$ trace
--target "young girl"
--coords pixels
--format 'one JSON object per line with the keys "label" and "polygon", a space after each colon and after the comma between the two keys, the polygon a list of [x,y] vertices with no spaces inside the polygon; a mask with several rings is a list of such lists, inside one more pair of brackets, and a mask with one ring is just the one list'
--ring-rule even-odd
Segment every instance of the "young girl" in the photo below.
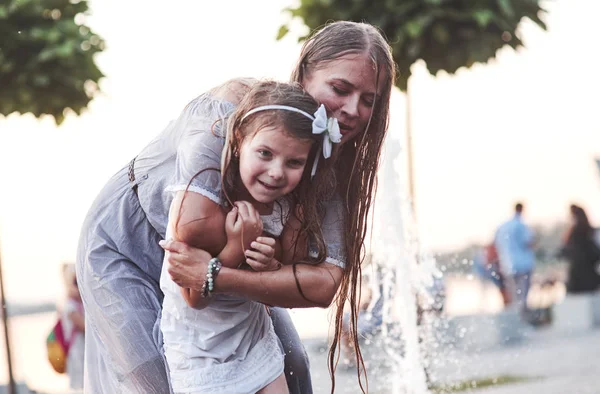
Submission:
{"label": "young girl", "polygon": [[[328,121],[325,108],[319,107],[313,98],[294,85],[272,82],[262,82],[254,85],[228,120],[226,137],[223,141],[219,122],[193,146],[184,148],[178,155],[178,168],[188,168],[185,163],[188,159],[199,170],[190,181],[180,170],[170,191],[191,190],[211,199],[229,211],[224,224],[218,219],[221,215],[203,217],[205,234],[201,241],[203,248],[218,257],[212,259],[201,291],[181,288],[170,279],[165,266],[160,280],[164,295],[161,327],[172,386],[175,393],[289,393],[284,374],[284,358],[265,305],[239,297],[219,294],[212,297],[213,283],[222,267],[237,268],[247,260],[267,263],[274,258],[285,263],[292,260],[295,250],[306,252],[307,239],[319,247],[323,242],[313,198],[327,177],[320,173],[314,178],[319,156],[330,156],[332,142],[339,142],[339,129],[335,120]],[[180,193],[172,202],[167,234],[177,239],[186,229],[185,212],[181,208],[186,195]],[[189,105],[204,111],[212,106],[210,94],[201,96]],[[281,234],[287,220],[296,222],[302,236]],[[224,142],[220,175],[216,168]],[[302,204],[302,222],[297,218],[300,206]],[[324,256],[324,250],[318,250],[317,255]]]}

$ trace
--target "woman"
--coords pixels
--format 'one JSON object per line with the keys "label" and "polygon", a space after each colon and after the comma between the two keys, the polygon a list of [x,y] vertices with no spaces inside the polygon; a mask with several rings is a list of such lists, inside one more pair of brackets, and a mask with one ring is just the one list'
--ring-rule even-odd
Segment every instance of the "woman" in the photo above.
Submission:
{"label": "woman", "polygon": [[567,289],[568,293],[579,293],[595,291],[600,286],[600,277],[595,269],[600,262],[600,250],[594,239],[594,229],[590,224],[584,209],[576,205],[571,205],[570,209],[572,224],[569,230],[565,236],[565,241],[561,253],[569,262]]}
{"label": "woman", "polygon": [[[115,175],[94,203],[84,224],[78,252],[78,276],[87,312],[86,327],[86,392],[95,393],[137,392],[152,393],[169,392],[158,326],[162,296],[158,283],[164,254],[157,243],[164,237],[170,198],[165,186],[177,170],[177,148],[186,145],[193,132],[193,118],[180,117],[125,168]],[[366,216],[371,204],[380,149],[387,129],[390,97],[395,71],[389,47],[377,30],[370,25],[347,22],[337,22],[324,27],[305,42],[293,78],[328,109],[329,116],[338,118],[343,136],[340,147],[334,154],[339,198],[324,203],[323,233],[327,243],[328,259],[317,266],[301,265],[279,268],[256,264],[252,266],[256,272],[222,269],[214,291],[235,293],[252,300],[279,307],[328,307],[337,294],[336,336],[330,352],[330,368],[334,367],[336,350],[341,332],[342,308],[350,289],[354,290],[360,278],[361,249],[366,230]],[[311,393],[308,361],[287,311],[272,307],[273,324],[286,353],[286,376],[290,393]],[[165,245],[172,253],[169,269],[174,281],[184,288],[199,289],[205,279],[206,264],[212,256],[204,251],[177,243]],[[223,98],[222,108],[215,108],[224,116],[240,100],[248,83],[232,83],[230,90],[213,93]],[[195,217],[198,205],[221,212],[218,206],[200,194],[188,193],[181,208]],[[179,230],[180,239],[192,245],[202,244],[197,240],[212,234],[197,234],[192,225],[189,232]],[[356,313],[352,313],[352,338],[356,342]],[[356,293],[350,291],[350,304],[356,310]]]}

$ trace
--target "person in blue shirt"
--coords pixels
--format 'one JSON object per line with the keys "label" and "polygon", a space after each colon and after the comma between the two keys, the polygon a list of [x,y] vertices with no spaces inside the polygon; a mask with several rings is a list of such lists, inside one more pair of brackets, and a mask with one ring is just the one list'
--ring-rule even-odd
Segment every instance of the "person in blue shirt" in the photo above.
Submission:
{"label": "person in blue shirt", "polygon": [[535,265],[535,261],[533,249],[535,242],[534,234],[526,224],[522,221],[523,206],[522,202],[515,205],[515,215],[509,220],[501,225],[498,229],[495,236],[495,245],[498,253],[500,270],[506,281],[507,290],[511,293],[511,298],[518,306],[522,312],[527,312],[527,298],[531,282],[531,276]]}

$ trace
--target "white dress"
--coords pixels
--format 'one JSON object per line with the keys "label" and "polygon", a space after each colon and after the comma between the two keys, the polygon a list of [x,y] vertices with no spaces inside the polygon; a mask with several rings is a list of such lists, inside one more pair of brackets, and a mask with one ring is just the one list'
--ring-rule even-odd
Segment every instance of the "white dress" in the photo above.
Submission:
{"label": "white dress", "polygon": [[[266,308],[263,304],[228,295],[214,295],[209,306],[199,311],[188,306],[180,293],[180,289],[170,278],[166,270],[167,264],[163,264],[163,272],[160,283],[164,294],[161,328],[163,334],[164,348],[174,393],[194,393],[253,394],[277,378],[284,370],[284,354],[279,343]],[[280,205],[275,204],[272,215],[263,216],[264,230],[277,238],[281,233],[288,210],[285,201]]]}

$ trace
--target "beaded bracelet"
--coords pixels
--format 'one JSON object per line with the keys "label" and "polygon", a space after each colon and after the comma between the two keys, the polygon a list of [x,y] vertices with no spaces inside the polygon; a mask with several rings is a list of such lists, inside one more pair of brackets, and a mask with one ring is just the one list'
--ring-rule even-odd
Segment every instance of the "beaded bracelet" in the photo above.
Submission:
{"label": "beaded bracelet", "polygon": [[202,291],[202,297],[210,297],[214,289],[214,284],[217,276],[220,271],[222,264],[218,258],[214,257],[209,261],[207,269],[206,278],[203,284]]}

